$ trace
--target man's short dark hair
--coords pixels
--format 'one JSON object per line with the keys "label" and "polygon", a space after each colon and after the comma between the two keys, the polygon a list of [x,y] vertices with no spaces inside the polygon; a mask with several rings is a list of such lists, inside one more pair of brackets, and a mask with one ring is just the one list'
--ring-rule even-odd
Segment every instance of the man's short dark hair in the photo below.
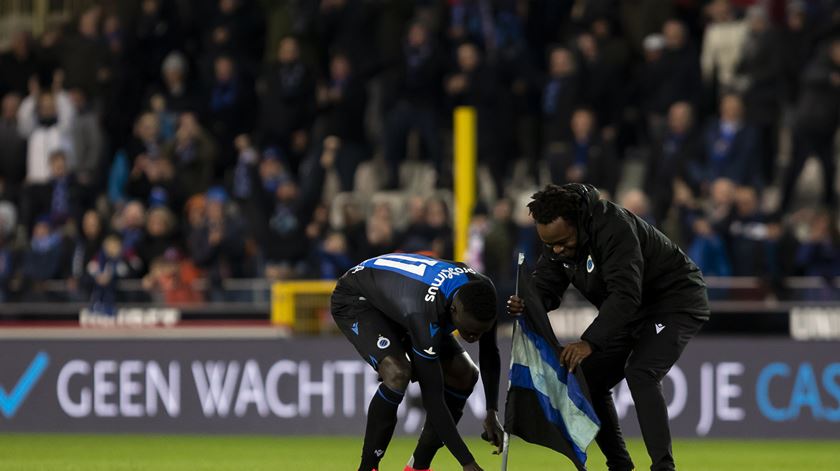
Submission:
{"label": "man's short dark hair", "polygon": [[466,283],[458,289],[457,296],[464,310],[474,318],[480,321],[490,321],[495,319],[496,315],[496,292],[494,287],[491,282],[484,280],[474,280]]}
{"label": "man's short dark hair", "polygon": [[569,224],[576,225],[579,219],[582,205],[582,195],[569,186],[561,186],[554,184],[549,184],[542,190],[537,192],[532,195],[532,201],[527,205],[536,222],[540,224],[549,224],[557,219],[561,217]]}

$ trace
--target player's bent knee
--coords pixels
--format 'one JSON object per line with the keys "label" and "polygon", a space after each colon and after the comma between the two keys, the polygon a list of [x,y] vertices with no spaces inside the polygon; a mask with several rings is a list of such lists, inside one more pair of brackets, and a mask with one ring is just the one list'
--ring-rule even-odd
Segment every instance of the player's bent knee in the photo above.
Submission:
{"label": "player's bent knee", "polygon": [[404,391],[407,387],[411,378],[411,365],[406,359],[393,356],[388,356],[380,362],[378,370],[384,384],[390,388],[399,391]]}
{"label": "player's bent knee", "polygon": [[454,358],[445,367],[445,382],[447,386],[462,391],[471,391],[479,379],[479,370],[466,353],[464,353]]}

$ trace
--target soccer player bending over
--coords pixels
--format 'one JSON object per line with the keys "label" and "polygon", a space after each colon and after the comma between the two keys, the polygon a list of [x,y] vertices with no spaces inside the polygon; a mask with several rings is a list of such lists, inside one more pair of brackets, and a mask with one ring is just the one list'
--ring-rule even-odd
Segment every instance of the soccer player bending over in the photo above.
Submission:
{"label": "soccer player bending over", "polygon": [[420,386],[427,419],[407,470],[426,470],[439,447],[446,445],[465,471],[481,470],[458,432],[456,425],[479,377],[479,370],[452,334],[456,328],[463,339],[471,343],[479,340],[481,377],[487,402],[487,414],[483,426],[490,441],[500,449],[503,434],[497,417],[500,362],[496,338],[496,292],[491,280],[466,265],[413,254],[388,254],[366,260],[340,277],[331,299],[331,312],[338,326],[363,358],[378,372],[382,382],[370,402],[359,471],[371,471],[377,468],[392,436],[397,422],[397,409],[411,380],[416,379]]}

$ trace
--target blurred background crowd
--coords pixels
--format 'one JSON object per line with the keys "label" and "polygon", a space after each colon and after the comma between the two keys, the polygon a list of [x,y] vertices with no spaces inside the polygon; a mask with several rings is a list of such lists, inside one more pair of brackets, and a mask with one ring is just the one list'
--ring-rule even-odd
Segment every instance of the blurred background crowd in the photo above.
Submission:
{"label": "blurred background crowd", "polygon": [[265,0],[105,0],[91,3],[67,23],[52,25],[37,37],[21,29],[10,34],[0,57],[0,301],[87,300],[106,313],[123,294],[114,288],[120,280],[136,279],[144,288],[128,297],[177,303],[233,299],[219,287],[228,279],[335,278],[364,258],[392,251],[423,251],[452,258],[452,109],[461,105],[476,107],[478,119],[479,192],[466,260],[504,286],[514,274],[517,251],[534,260],[541,248],[524,204],[534,189],[546,183],[588,182],[661,229],[684,248],[708,276],[760,276],[770,293],[779,293],[782,277],[800,275],[831,277],[840,275],[835,136],[840,118],[840,8],[831,0],[573,0]]}

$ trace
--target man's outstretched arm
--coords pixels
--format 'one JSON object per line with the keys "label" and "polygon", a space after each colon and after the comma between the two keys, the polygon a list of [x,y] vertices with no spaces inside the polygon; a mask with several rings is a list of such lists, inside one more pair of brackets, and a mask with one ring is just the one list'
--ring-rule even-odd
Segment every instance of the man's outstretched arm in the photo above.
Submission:
{"label": "man's outstretched arm", "polygon": [[441,441],[465,469],[479,469],[472,454],[458,432],[454,421],[444,401],[444,384],[442,370],[437,355],[432,346],[424,351],[415,346],[412,350],[412,359],[420,387],[425,410],[430,421]]}

